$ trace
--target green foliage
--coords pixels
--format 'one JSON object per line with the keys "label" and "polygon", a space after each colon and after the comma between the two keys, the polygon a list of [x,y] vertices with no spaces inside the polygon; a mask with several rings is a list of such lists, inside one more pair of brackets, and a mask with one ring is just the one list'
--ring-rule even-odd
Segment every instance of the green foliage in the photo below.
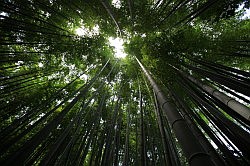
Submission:
{"label": "green foliage", "polygon": [[[157,114],[152,88],[143,75],[135,57],[139,59],[161,87],[165,94],[169,94],[169,88],[173,88],[175,93],[182,97],[190,110],[198,116],[194,121],[201,128],[198,119],[210,127],[214,119],[200,110],[205,107],[196,103],[193,97],[186,88],[190,83],[180,75],[177,69],[198,78],[213,87],[220,89],[227,88],[232,93],[236,100],[242,99],[249,100],[244,96],[237,96],[238,91],[207,75],[201,73],[200,68],[208,73],[216,74],[227,78],[226,82],[237,81],[246,89],[249,85],[249,78],[232,70],[240,68],[240,72],[249,71],[249,46],[250,24],[249,19],[242,20],[238,19],[236,10],[242,2],[247,8],[250,2],[243,0],[219,1],[203,10],[210,1],[183,1],[179,0],[169,1],[149,1],[133,0],[121,1],[121,7],[115,7],[110,0],[102,1],[109,5],[110,14],[100,0],[80,0],[76,1],[60,0],[5,0],[0,3],[0,133],[1,142],[0,165],[15,165],[19,164],[34,165],[44,164],[51,165],[110,165],[120,165],[125,162],[129,165],[141,165],[143,157],[141,144],[144,140],[146,153],[145,158],[147,165],[160,165],[167,163],[162,140],[161,126],[168,133],[168,139],[171,144],[171,154],[184,165],[188,164],[172,130],[168,127],[167,117],[162,116],[164,125],[160,126],[159,118]],[[226,111],[214,98],[203,91],[196,85],[191,84],[189,88],[204,95],[226,118],[248,132],[248,126],[239,116]],[[114,49],[107,43],[110,36],[127,39],[123,48],[128,56],[123,59],[114,58]],[[217,72],[214,68],[215,64],[208,67],[195,61],[200,59],[233,68]],[[100,27],[97,34],[86,34],[82,36],[76,34],[76,30],[84,26],[89,33],[96,26]],[[249,162],[242,149],[236,149],[232,156],[237,156],[239,163]],[[222,151],[222,156],[227,163],[229,157]],[[234,147],[225,143],[226,150]],[[206,137],[213,137],[205,131]],[[116,24],[122,29],[120,34]],[[140,94],[142,94],[142,99],[140,103]],[[140,137],[144,132],[144,138]]]}

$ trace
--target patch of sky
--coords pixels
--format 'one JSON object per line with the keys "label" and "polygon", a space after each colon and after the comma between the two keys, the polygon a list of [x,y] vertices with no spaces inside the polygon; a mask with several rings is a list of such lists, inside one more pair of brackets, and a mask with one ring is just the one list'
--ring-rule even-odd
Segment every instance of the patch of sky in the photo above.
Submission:
{"label": "patch of sky", "polygon": [[124,42],[123,39],[119,38],[115,38],[111,37],[109,38],[108,38],[110,45],[114,47],[114,52],[115,52],[114,56],[117,58],[124,58],[128,55],[124,52],[124,48],[123,46]]}
{"label": "patch of sky", "polygon": [[119,0],[112,0],[112,4],[114,7],[119,9],[120,7],[121,9],[121,1]]}
{"label": "patch of sky", "polygon": [[240,17],[240,19],[250,19],[250,9],[248,9],[244,8],[244,4],[241,4],[237,10],[236,11],[236,12],[243,11],[243,13]]}
{"label": "patch of sky", "polygon": [[99,27],[100,26],[96,25],[92,27],[87,27],[83,25],[75,30],[75,34],[79,36],[92,37],[98,35],[99,35],[100,31],[99,33]]}
{"label": "patch of sky", "polygon": [[8,13],[4,12],[0,12],[0,19],[5,19],[3,18],[8,16]]}

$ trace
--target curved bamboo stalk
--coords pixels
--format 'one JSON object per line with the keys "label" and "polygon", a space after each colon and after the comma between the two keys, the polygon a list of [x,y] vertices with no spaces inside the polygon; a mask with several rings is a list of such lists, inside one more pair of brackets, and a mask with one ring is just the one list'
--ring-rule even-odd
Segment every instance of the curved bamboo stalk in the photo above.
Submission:
{"label": "curved bamboo stalk", "polygon": [[127,117],[126,122],[127,122],[126,129],[126,133],[125,144],[125,148],[124,157],[123,166],[129,166],[130,162],[129,161],[129,142],[130,126],[131,124],[130,123],[131,119],[130,121],[131,118],[130,117],[131,101],[129,103],[129,107],[127,111],[127,115],[126,119]]}
{"label": "curved bamboo stalk", "polygon": [[149,81],[156,93],[158,101],[160,105],[168,119],[168,120],[174,131],[176,135],[176,136],[179,141],[188,160],[188,161],[191,166],[209,165],[214,165],[209,156],[204,150],[198,142],[199,141],[193,141],[197,139],[195,137],[190,130],[186,122],[181,116],[169,99],[167,99],[153,79],[144,67],[136,57],[135,56],[136,60],[137,61],[143,72]]}
{"label": "curved bamboo stalk", "polygon": [[132,8],[133,4],[132,0],[127,0],[128,5],[131,19],[132,24],[133,24],[134,16],[133,17],[133,12]]}
{"label": "curved bamboo stalk", "polygon": [[140,151],[141,165],[147,166],[145,165],[147,165],[146,148],[145,139],[145,135],[144,116],[143,105],[143,101],[140,85],[140,83],[138,79],[138,83],[139,97],[139,101],[140,117]]}
{"label": "curved bamboo stalk", "polygon": [[190,127],[190,128],[194,134],[200,142],[203,147],[211,157],[215,165],[220,166],[225,165],[222,160],[216,152],[215,150],[209,142],[204,135],[200,130],[195,124],[191,117],[190,118],[189,112],[191,112],[184,102],[177,94],[172,91],[172,89],[168,88],[172,96],[176,99],[175,102],[179,108],[179,109],[184,117],[187,121]]}
{"label": "curved bamboo stalk", "polygon": [[245,156],[249,157],[250,156],[249,151],[250,141],[249,143],[250,137],[249,133],[241,128],[225,117],[221,112],[217,110],[213,104],[209,102],[207,98],[198,91],[198,89],[191,87],[190,83],[186,82],[187,85],[183,85],[185,86],[189,85],[189,88],[187,89],[189,93],[193,98],[196,102],[202,105],[202,108],[207,108],[203,110],[205,111],[204,112],[213,122],[230,140],[234,145],[238,147],[239,150],[243,153],[243,157]]}
{"label": "curved bamboo stalk", "polygon": [[234,99],[230,97],[216,89],[210,86],[204,84],[190,75],[184,74],[186,73],[181,72],[181,74],[197,85],[201,88],[206,92],[213,96],[235,111],[236,112],[249,121],[250,121],[250,109],[246,106],[242,104]]}
{"label": "curved bamboo stalk", "polygon": [[25,161],[32,153],[37,147],[38,145],[42,143],[44,138],[48,137],[51,131],[57,127],[57,126],[62,120],[65,116],[75,105],[82,97],[83,96],[87,93],[89,89],[93,84],[102,72],[105,69],[109,62],[109,59],[104,66],[102,68],[91,80],[88,85],[87,85],[82,89],[81,89],[79,94],[59,113],[53,120],[44,127],[24,145],[11,156],[4,161],[3,164],[4,165],[8,165],[12,164],[16,165],[17,164],[24,163]]}
{"label": "curved bamboo stalk", "polygon": [[240,70],[230,67],[225,66],[220,64],[214,63],[207,61],[192,59],[191,60],[197,63],[212,69],[216,71],[218,71],[218,70],[222,73],[229,75],[238,79],[243,80],[248,83],[250,82],[249,77],[250,77],[250,73],[242,70]]}
{"label": "curved bamboo stalk", "polygon": [[[222,141],[220,137],[216,132],[212,130],[210,126],[204,121],[196,111],[189,111],[189,115],[190,113],[202,128],[214,142],[219,148],[222,151],[226,158],[224,159],[226,160],[228,164],[231,164],[236,165],[240,163],[234,158],[234,154],[229,150],[225,144],[226,141]],[[202,114],[206,116],[206,119],[209,119],[208,116],[212,117],[208,114],[206,114],[207,112],[203,106],[198,102],[194,99],[193,95],[189,87],[181,81],[178,81],[179,85],[180,85],[185,88],[185,89],[191,97],[192,100],[195,105],[199,107],[202,112]],[[212,122],[210,121],[207,123],[211,124]]]}
{"label": "curved bamboo stalk", "polygon": [[211,79],[226,86],[239,92],[247,96],[249,96],[250,94],[250,85],[245,83],[239,82],[238,80],[225,76],[224,75],[213,72],[197,67],[191,66],[192,65],[182,64],[185,66],[190,69]]}
{"label": "curved bamboo stalk", "polygon": [[249,121],[250,121],[250,109],[244,105],[240,103],[234,99],[228,96],[214,88],[205,84],[198,80],[193,77],[192,76],[185,73],[176,68],[175,69],[177,70],[185,77],[187,78],[194,83],[204,90],[204,91],[213,96],[235,111],[236,112]]}
{"label": "curved bamboo stalk", "polygon": [[100,0],[103,6],[110,16],[114,22],[118,29],[118,30],[121,37],[121,29],[117,21],[116,20],[116,19],[112,10],[109,4],[106,0]]}
{"label": "curved bamboo stalk", "polygon": [[[164,156],[166,161],[165,165],[169,165],[173,166],[176,165],[180,165],[180,161],[179,160],[177,161],[173,161],[173,158],[177,158],[175,157],[171,157],[174,155],[171,152],[170,147],[168,138],[172,136],[169,134],[171,133],[167,132],[168,133],[168,137],[167,138],[166,132],[163,125],[163,118],[160,111],[159,105],[157,101],[157,97],[155,91],[154,94],[154,99],[155,105],[154,105],[156,110],[155,110],[157,115],[157,119],[160,131],[162,138],[162,140],[164,147],[163,146]],[[169,128],[169,126],[170,125],[166,124],[167,126],[165,127]],[[176,152],[175,150],[175,156],[177,156]]]}

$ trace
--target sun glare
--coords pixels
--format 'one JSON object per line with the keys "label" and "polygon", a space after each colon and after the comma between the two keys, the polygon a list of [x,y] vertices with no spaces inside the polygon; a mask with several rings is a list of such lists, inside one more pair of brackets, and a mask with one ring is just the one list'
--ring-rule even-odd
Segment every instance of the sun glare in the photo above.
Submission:
{"label": "sun glare", "polygon": [[115,38],[111,37],[107,40],[109,40],[110,45],[114,47],[115,55],[113,55],[117,58],[125,58],[127,54],[124,52],[124,50],[123,43],[124,43],[123,39],[119,38]]}

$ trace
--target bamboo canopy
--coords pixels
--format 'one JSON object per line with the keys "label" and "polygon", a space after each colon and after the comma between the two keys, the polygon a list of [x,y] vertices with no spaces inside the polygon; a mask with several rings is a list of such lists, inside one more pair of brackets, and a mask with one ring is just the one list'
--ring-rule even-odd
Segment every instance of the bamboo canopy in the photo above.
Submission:
{"label": "bamboo canopy", "polygon": [[250,165],[250,60],[250,23],[245,11],[249,10],[250,2],[246,0],[206,0],[202,1],[180,0],[93,0],[89,1],[77,0],[2,0],[0,6],[0,165],[6,166],[21,165],[70,165],[109,166],[113,165],[171,166],[189,166],[212,165],[221,166]]}

